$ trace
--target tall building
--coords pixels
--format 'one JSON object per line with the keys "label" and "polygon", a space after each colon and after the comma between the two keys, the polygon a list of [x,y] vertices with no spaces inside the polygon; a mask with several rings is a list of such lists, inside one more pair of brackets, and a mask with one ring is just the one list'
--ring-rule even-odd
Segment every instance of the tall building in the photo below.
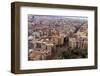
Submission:
{"label": "tall building", "polygon": [[69,47],[74,48],[76,47],[76,39],[74,38],[69,38]]}
{"label": "tall building", "polygon": [[41,49],[47,49],[46,42],[43,42],[41,46]]}

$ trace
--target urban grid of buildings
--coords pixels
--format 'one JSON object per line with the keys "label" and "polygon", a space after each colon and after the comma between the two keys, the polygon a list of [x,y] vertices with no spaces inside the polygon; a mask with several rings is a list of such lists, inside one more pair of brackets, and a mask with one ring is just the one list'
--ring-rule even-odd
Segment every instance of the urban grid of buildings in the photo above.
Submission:
{"label": "urban grid of buildings", "polygon": [[31,60],[40,60],[55,59],[59,59],[59,55],[60,56],[62,52],[67,51],[69,51],[68,48],[72,49],[76,48],[81,49],[87,49],[88,43],[88,22],[86,17],[71,17],[55,16],[50,16],[28,15],[28,59]]}

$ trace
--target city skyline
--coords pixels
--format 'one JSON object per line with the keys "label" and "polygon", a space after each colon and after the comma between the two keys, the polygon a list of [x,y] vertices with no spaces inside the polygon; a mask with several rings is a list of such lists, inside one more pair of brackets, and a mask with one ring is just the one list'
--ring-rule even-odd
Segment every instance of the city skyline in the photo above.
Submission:
{"label": "city skyline", "polygon": [[70,59],[83,58],[87,58],[88,54],[87,51],[88,45],[87,47],[88,43],[88,18],[86,17],[81,17],[61,16],[57,16],[41,15],[35,15],[29,14],[28,17],[28,60],[44,60],[61,59]]}

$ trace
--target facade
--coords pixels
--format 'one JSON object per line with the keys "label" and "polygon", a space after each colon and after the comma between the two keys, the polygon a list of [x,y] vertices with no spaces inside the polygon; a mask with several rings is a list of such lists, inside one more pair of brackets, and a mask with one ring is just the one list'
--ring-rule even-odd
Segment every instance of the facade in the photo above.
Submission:
{"label": "facade", "polygon": [[41,53],[37,51],[34,51],[34,50],[30,52],[29,55],[29,60],[40,60],[41,58]]}
{"label": "facade", "polygon": [[88,38],[84,38],[80,37],[81,38],[69,38],[69,47],[74,48],[78,48],[83,49],[87,48],[88,43],[86,42],[88,42],[87,39]]}
{"label": "facade", "polygon": [[69,38],[69,47],[74,48],[75,48],[77,43],[76,44],[76,39],[74,38]]}

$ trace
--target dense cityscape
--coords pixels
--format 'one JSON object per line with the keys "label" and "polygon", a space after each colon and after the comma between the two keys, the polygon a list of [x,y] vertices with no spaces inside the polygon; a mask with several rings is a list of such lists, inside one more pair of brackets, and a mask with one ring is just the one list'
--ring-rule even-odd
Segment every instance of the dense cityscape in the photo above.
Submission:
{"label": "dense cityscape", "polygon": [[88,53],[87,48],[88,50],[88,22],[87,17],[75,17],[59,16],[53,16],[37,15],[30,15],[32,14],[28,15],[28,60],[44,60],[61,59],[73,59],[82,58],[86,58],[88,57]]}

